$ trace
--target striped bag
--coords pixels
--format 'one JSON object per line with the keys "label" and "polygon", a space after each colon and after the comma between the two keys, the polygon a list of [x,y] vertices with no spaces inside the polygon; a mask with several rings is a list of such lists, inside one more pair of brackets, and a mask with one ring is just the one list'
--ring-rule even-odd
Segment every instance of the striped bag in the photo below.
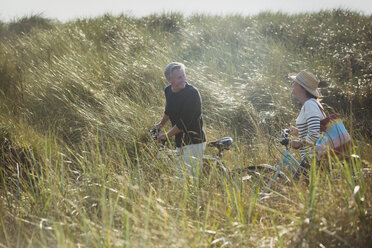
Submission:
{"label": "striped bag", "polygon": [[320,121],[321,136],[316,142],[317,159],[319,160],[323,158],[327,158],[329,153],[332,156],[338,156],[340,159],[343,155],[348,153],[351,147],[351,138],[344,125],[340,117],[336,114],[332,114],[327,117],[321,106],[319,106],[322,113],[325,118]]}

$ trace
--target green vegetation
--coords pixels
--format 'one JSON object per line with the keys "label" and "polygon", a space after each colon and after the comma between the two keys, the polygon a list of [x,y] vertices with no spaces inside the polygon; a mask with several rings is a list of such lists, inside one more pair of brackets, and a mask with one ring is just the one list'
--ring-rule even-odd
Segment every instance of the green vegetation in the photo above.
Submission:
{"label": "green vegetation", "polygon": [[[293,15],[278,13],[263,13],[252,17],[196,15],[187,18],[176,12],[137,18],[126,16],[105,16],[62,23],[39,16],[26,17],[10,23],[0,22],[0,230],[0,247],[284,247],[371,247],[372,219],[372,177],[363,176],[363,170],[371,169],[372,119],[372,17],[339,9],[332,11]],[[362,159],[334,163],[331,172],[313,166],[309,185],[301,181],[283,187],[266,199],[256,199],[259,189],[255,183],[241,184],[240,180],[225,178],[216,172],[196,183],[176,179],[169,165],[153,159],[154,149],[146,133],[161,116],[164,108],[163,89],[167,83],[163,78],[163,69],[171,60],[185,63],[189,82],[199,88],[203,101],[203,111],[209,140],[227,135],[234,136],[237,142],[235,149],[226,153],[226,162],[231,168],[254,163],[272,163],[278,156],[268,156],[267,144],[276,131],[293,123],[299,109],[291,100],[288,74],[305,68],[319,75],[325,105],[329,110],[340,113],[353,137],[355,151]]]}

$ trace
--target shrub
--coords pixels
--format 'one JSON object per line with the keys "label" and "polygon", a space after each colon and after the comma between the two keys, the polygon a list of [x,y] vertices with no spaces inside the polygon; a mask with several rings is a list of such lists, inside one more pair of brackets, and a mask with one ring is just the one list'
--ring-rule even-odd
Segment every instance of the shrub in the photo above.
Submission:
{"label": "shrub", "polygon": [[41,29],[52,29],[54,24],[53,21],[47,18],[42,17],[39,13],[38,15],[32,15],[28,17],[24,17],[17,20],[9,23],[8,26],[8,33],[11,35],[17,35],[30,33],[32,30],[36,28]]}

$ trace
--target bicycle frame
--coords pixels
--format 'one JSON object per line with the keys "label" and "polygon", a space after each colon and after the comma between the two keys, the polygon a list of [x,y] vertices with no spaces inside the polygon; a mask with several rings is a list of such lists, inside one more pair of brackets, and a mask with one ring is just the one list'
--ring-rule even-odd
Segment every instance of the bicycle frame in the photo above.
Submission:
{"label": "bicycle frame", "polygon": [[[207,146],[212,147],[214,147],[218,149],[218,153],[215,157],[215,155],[209,155],[203,154],[202,161],[208,163],[213,162],[213,164],[217,165],[221,168],[220,169],[226,173],[228,173],[227,169],[223,164],[221,160],[222,159],[222,155],[224,150],[229,150],[233,144],[233,139],[230,137],[225,137],[208,143]],[[160,147],[156,142],[157,140],[157,134],[158,136],[160,130],[158,129],[151,129],[153,130],[149,130],[150,135],[153,141],[154,141],[158,148],[158,152],[157,157],[160,158],[167,158],[173,160],[171,156],[175,157],[180,155],[176,150],[168,149],[164,142]],[[159,151],[162,151],[161,156],[159,156]]]}
{"label": "bicycle frame", "polygon": [[[275,174],[273,179],[275,180],[277,176],[280,172],[282,165],[286,165],[292,172],[292,174],[293,176],[295,172],[296,173],[297,170],[300,165],[300,164],[289,151],[287,148],[286,150],[282,157],[280,162],[279,163],[277,167],[277,171]],[[293,167],[293,162],[296,165],[294,166]]]}
{"label": "bicycle frame", "polygon": [[[289,144],[289,140],[288,133],[289,135],[289,130],[285,129],[281,131],[283,139],[279,142],[286,147],[286,149],[277,167],[272,181],[276,182],[275,181],[277,177],[280,173],[283,165],[286,166],[291,173],[292,178],[293,177],[297,171],[298,167],[299,169],[300,164],[293,155],[289,152],[289,147],[288,149]],[[272,184],[272,182],[270,182],[266,187],[266,189],[270,189]]]}

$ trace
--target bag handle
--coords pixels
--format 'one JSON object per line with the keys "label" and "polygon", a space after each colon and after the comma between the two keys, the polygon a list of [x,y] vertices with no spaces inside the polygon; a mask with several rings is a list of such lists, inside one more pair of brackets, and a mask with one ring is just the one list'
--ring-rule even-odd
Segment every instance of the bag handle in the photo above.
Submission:
{"label": "bag handle", "polygon": [[317,100],[314,101],[317,103],[317,104],[324,118],[328,117],[327,116],[323,108]]}

